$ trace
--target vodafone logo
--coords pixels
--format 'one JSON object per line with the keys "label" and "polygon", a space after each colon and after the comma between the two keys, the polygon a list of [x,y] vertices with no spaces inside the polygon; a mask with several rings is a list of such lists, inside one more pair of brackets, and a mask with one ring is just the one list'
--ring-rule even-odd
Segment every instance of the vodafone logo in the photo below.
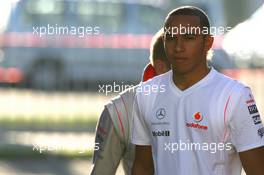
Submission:
{"label": "vodafone logo", "polygon": [[203,120],[203,117],[201,113],[199,112],[198,112],[194,114],[194,119],[196,123],[197,123]]}
{"label": "vodafone logo", "polygon": [[194,128],[198,129],[207,130],[208,128],[208,126],[199,124],[197,124],[203,120],[203,114],[202,116],[201,112],[196,112],[193,116],[194,122],[189,122],[191,123],[186,122],[186,127],[190,128]]}

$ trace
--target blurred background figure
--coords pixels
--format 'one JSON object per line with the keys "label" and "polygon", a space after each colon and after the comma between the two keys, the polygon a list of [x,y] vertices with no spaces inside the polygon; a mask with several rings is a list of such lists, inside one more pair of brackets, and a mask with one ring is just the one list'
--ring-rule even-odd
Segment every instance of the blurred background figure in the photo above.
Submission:
{"label": "blurred background figure", "polygon": [[[239,1],[219,0],[210,1],[200,0],[181,0],[177,1],[169,0],[158,0],[154,2],[150,0],[104,0],[11,0],[0,1],[0,122],[1,127],[0,158],[0,175],[19,174],[23,175],[38,174],[73,174],[77,175],[86,174],[90,171],[92,154],[94,147],[95,126],[104,104],[128,85],[131,86],[139,83],[142,70],[148,61],[149,47],[152,36],[161,28],[162,22],[169,11],[180,5],[194,5],[201,8],[208,13],[214,27],[231,27],[230,32],[223,35],[216,35],[211,63],[215,68],[229,76],[236,78],[251,86],[262,115],[264,110],[263,73],[264,60],[263,51],[263,35],[261,31],[263,27],[263,4],[263,0],[243,0]],[[18,160],[19,156],[24,161]]]}
{"label": "blurred background figure", "polygon": [[[122,92],[117,96],[112,99],[105,107],[99,119],[97,126],[95,140],[95,144],[98,144],[99,149],[94,151],[93,160],[94,165],[92,170],[91,175],[110,175],[115,174],[119,164],[122,162],[122,166],[124,171],[126,175],[130,175],[132,172],[132,168],[135,155],[135,148],[131,141],[130,137],[131,133],[133,117],[133,110],[134,98],[137,91],[138,85],[132,87],[127,90]],[[149,55],[150,62],[145,68],[143,72],[142,81],[143,82],[156,76],[165,73],[170,70],[170,65],[168,60],[164,49],[163,38],[163,28],[156,33],[152,39],[150,47],[150,57]]]}

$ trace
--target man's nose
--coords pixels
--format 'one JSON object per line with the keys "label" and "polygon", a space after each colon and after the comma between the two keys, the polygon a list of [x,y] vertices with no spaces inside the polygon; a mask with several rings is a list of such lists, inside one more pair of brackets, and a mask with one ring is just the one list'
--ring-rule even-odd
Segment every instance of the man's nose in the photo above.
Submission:
{"label": "man's nose", "polygon": [[180,37],[178,37],[175,42],[175,50],[176,52],[180,52],[184,51],[184,42],[182,38]]}

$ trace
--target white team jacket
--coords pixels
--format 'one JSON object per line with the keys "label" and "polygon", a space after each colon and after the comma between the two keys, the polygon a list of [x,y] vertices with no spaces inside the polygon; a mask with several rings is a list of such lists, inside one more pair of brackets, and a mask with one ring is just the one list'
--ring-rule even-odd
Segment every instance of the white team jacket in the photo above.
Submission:
{"label": "white team jacket", "polygon": [[95,142],[99,147],[99,150],[95,150],[94,153],[93,160],[94,166],[92,170],[91,175],[114,175],[119,164],[122,159],[123,167],[126,175],[130,175],[134,159],[135,149],[134,145],[130,143],[130,135],[132,120],[132,113],[135,94],[137,86],[135,86],[129,89],[128,89],[111,100],[111,102],[106,105],[101,115],[97,126]]}

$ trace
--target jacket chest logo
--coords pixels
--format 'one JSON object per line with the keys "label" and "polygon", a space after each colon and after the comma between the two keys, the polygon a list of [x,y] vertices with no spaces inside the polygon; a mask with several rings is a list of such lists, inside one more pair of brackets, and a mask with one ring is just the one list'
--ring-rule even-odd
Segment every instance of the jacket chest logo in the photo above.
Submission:
{"label": "jacket chest logo", "polygon": [[208,128],[208,126],[203,124],[202,125],[202,121],[203,121],[205,117],[204,116],[201,112],[196,112],[192,117],[192,121],[190,122],[186,122],[186,127],[191,128],[193,128],[203,130],[207,130]]}

